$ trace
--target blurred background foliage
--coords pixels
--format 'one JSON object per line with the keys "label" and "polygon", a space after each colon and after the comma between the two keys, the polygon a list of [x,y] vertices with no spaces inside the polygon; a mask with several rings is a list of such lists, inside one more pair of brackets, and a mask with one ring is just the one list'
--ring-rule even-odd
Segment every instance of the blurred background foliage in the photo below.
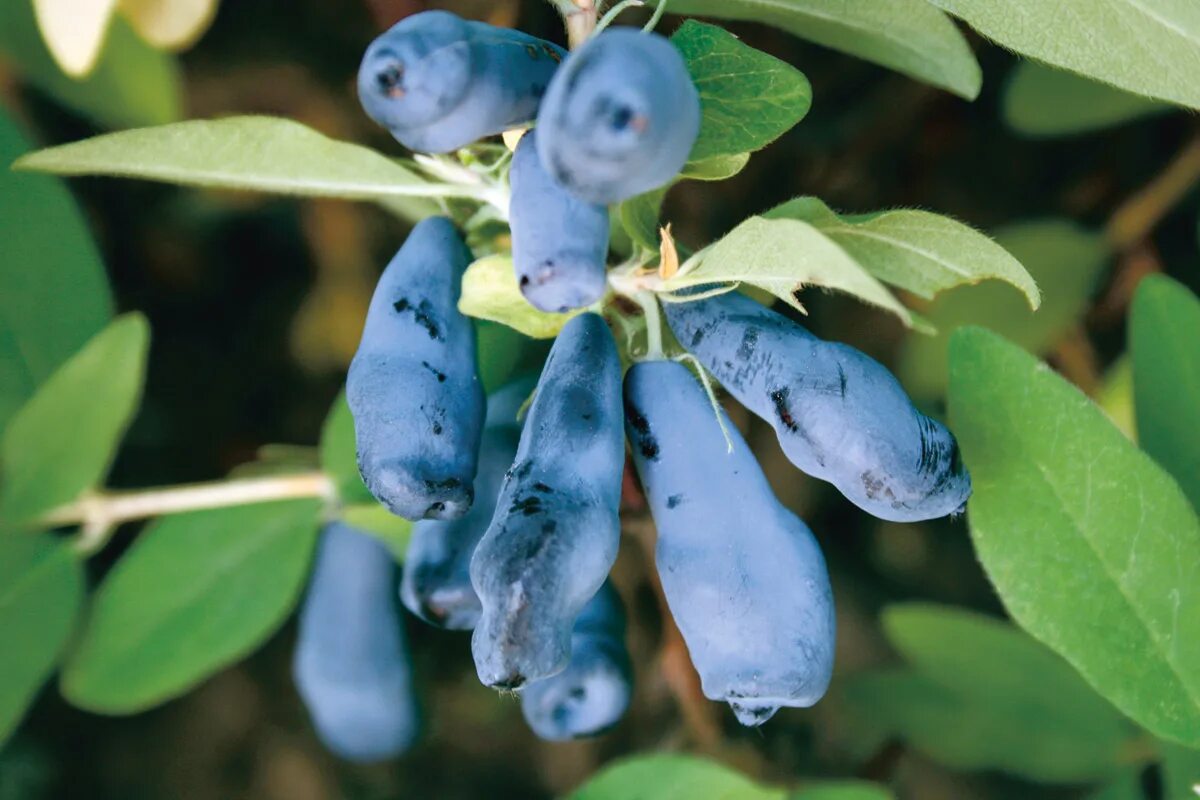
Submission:
{"label": "blurred background foliage", "polygon": [[[352,768],[324,753],[310,729],[288,675],[294,629],[289,624],[259,652],[178,700],[134,717],[108,718],[73,710],[53,689],[45,690],[19,733],[0,750],[0,798],[217,798],[552,797],[569,791],[611,758],[646,750],[684,749],[715,757],[764,782],[791,785],[808,778],[855,777],[892,783],[901,798],[1074,798],[1089,794],[1084,786],[1038,787],[994,764],[965,761],[910,732],[902,745],[881,722],[908,672],[878,673],[869,682],[848,680],[857,672],[900,662],[879,621],[881,608],[896,601],[927,600],[998,614],[1000,606],[974,557],[963,519],[897,526],[860,513],[834,491],[791,470],[768,427],[731,407],[783,501],[807,519],[826,551],[838,602],[838,677],[833,693],[812,710],[786,710],[760,730],[741,729],[724,709],[703,700],[677,634],[663,625],[649,555],[649,519],[633,499],[615,579],[631,611],[630,647],[639,678],[632,711],[616,730],[594,741],[544,744],[525,729],[517,702],[478,685],[464,637],[408,622],[427,727],[421,745],[397,763]],[[932,338],[906,332],[895,319],[843,297],[809,292],[809,324],[824,337],[851,343],[895,368],[921,406],[940,414],[946,387],[946,334],[965,322],[990,326],[1038,354],[1097,400],[1132,437],[1125,323],[1134,288],[1144,276],[1161,271],[1200,289],[1196,183],[1200,167],[1195,121],[1188,114],[1019,60],[970,36],[985,73],[983,92],[974,103],[763,26],[735,23],[729,27],[749,43],[801,68],[813,84],[814,105],[807,118],[727,182],[682,184],[667,196],[664,214],[679,241],[696,248],[747,217],[800,194],[815,194],[840,211],[917,207],[952,215],[996,235],[1029,268],[1044,292],[1043,308],[1031,314],[1015,288],[997,283],[958,289],[915,307],[942,330]],[[45,178],[12,178],[0,199],[0,252],[8,278],[17,268],[53,270],[59,258],[104,264],[118,310],[144,312],[154,333],[144,402],[108,482],[118,488],[217,478],[273,443],[313,446],[355,348],[374,280],[405,234],[405,224],[373,205],[181,189],[155,184],[83,178],[70,184],[97,244],[61,235],[54,215],[74,213]],[[0,0],[0,102],[35,147],[77,140],[103,130],[233,114],[271,114],[295,119],[331,136],[399,154],[401,149],[361,113],[352,84],[362,50],[378,32],[406,14],[434,6],[563,41],[561,24],[549,4],[527,0],[366,0],[359,2],[232,0],[220,5],[199,42],[178,56],[148,45],[133,3],[123,3],[88,78],[70,79],[39,35],[28,0]],[[481,360],[493,378],[538,360],[542,347],[490,324]],[[40,226],[55,249],[35,253],[4,250],[5,226]],[[112,313],[99,280],[92,305],[81,309],[80,340],[61,344],[70,353]],[[1135,740],[1127,778],[1159,797],[1166,779],[1155,768],[1139,771]],[[132,537],[132,528],[87,569],[101,575]],[[0,153],[6,163],[26,147],[5,130]]]}

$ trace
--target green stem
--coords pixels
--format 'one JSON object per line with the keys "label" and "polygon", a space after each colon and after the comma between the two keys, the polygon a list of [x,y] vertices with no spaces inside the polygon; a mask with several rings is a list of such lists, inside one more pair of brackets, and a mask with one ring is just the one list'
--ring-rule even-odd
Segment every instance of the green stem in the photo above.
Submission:
{"label": "green stem", "polygon": [[645,360],[660,360],[664,358],[661,314],[656,295],[651,292],[639,292],[636,298],[646,317],[647,349]]}
{"label": "green stem", "polygon": [[666,0],[658,0],[657,6],[654,12],[643,28],[643,32],[649,32],[653,31],[661,19],[665,12],[667,4]]}
{"label": "green stem", "polygon": [[336,496],[332,480],[322,471],[182,485],[141,490],[92,494],[50,512],[38,521],[44,527],[79,525],[83,527],[76,547],[79,551],[86,554],[94,552],[104,545],[115,528],[122,523],[166,514],[300,498],[320,498],[331,500]]}
{"label": "green stem", "polygon": [[640,7],[646,5],[642,0],[622,0],[605,13],[596,26],[591,35],[596,36],[605,29],[625,10],[630,7],[636,6]]}

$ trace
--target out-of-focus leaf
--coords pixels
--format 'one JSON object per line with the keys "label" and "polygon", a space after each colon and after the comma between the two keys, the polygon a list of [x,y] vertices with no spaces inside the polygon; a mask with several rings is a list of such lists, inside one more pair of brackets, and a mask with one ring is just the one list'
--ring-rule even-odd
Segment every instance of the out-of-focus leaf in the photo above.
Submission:
{"label": "out-of-focus leaf", "polygon": [[912,316],[891,292],[849,254],[813,225],[805,221],[785,218],[770,219],[756,216],[748,219],[697,257],[698,263],[662,282],[661,290],[669,292],[703,284],[737,282],[758,286],[803,311],[796,294],[809,286],[841,291],[896,314],[906,324],[912,324]]}
{"label": "out-of-focus leaf", "polygon": [[1200,352],[1200,300],[1181,284],[1165,276],[1149,276],[1139,284],[1133,301],[1129,325],[1133,366],[1135,403],[1139,441],[1142,447],[1175,477],[1195,508],[1200,509]]}
{"label": "out-of-focus leaf", "polygon": [[148,47],[119,16],[112,20],[105,46],[93,70],[85,78],[72,78],[61,69],[48,50],[38,30],[31,3],[24,0],[6,0],[0,3],[0,59],[11,61],[31,85],[101,126],[111,128],[166,124],[180,118],[182,104],[180,71],[175,58]]}
{"label": "out-of-focus leaf", "polygon": [[0,434],[11,416],[33,393],[35,388],[112,318],[112,302],[101,260],[76,204],[59,179],[14,173],[6,168],[12,160],[29,149],[28,143],[12,120],[0,108],[0,287],[0,411]]}
{"label": "out-of-focus leaf", "polygon": [[74,626],[84,594],[84,578],[81,567],[67,540],[52,537],[10,532],[0,534],[0,641],[5,655],[0,660],[0,747],[15,729],[27,707],[50,674]]}
{"label": "out-of-focus leaf", "polygon": [[[958,767],[1003,769],[1038,781],[1065,782],[1088,780],[1109,774],[1120,764],[1135,730],[1060,657],[1009,624],[970,611],[931,604],[911,603],[888,606],[882,622],[889,641],[919,674],[949,694],[968,720],[979,727],[972,734],[944,732]],[[940,738],[936,730],[920,730],[921,740]]]}
{"label": "out-of-focus leaf", "polygon": [[746,45],[723,28],[688,20],[670,38],[683,55],[700,96],[702,115],[700,132],[690,155],[691,161],[702,161],[721,156],[735,156],[760,149],[790,129],[801,120],[811,107],[812,91],[807,78],[791,65]]}
{"label": "out-of-focus leaf", "polygon": [[619,761],[605,768],[570,795],[570,800],[784,800],[786,791],[760,786],[742,775],[718,763],[690,756],[674,755],[635,756]]}
{"label": "out-of-focus leaf", "polygon": [[132,25],[142,37],[156,47],[164,49],[183,49],[198,39],[213,21],[217,7],[217,0],[118,0],[120,11],[128,18]]}
{"label": "out-of-focus leaf", "polygon": [[317,534],[319,501],[293,500],[194,512],[162,518],[147,529],[107,577],[96,594],[85,631],[67,661],[61,680],[63,693],[75,706],[111,715],[137,712],[179,695],[213,673],[245,656],[265,640],[287,617],[301,593]]}
{"label": "out-of-focus leaf", "polygon": [[983,35],[1020,54],[1147,96],[1200,109],[1200,20],[1200,6],[1190,0],[1056,0],[1050,4],[1044,0],[930,0],[935,5],[965,21]]}
{"label": "out-of-focus leaf", "polygon": [[439,212],[431,198],[411,196],[426,190],[424,179],[370,148],[330,139],[306,126],[283,118],[248,116],[213,120],[193,120],[155,127],[112,133],[28,154],[17,162],[17,168],[67,175],[101,175],[152,180],[202,187],[269,192],[277,194],[374,200],[415,220]]}
{"label": "out-of-focus leaf", "polygon": [[661,188],[644,194],[633,197],[620,203],[617,209],[622,225],[633,241],[642,248],[653,251],[658,249],[659,243],[658,226],[661,207],[667,188]]}
{"label": "out-of-focus leaf", "polygon": [[350,526],[376,537],[386,544],[399,561],[403,559],[413,527],[413,523],[393,514],[377,502],[371,502],[345,506],[341,511],[341,519]]}
{"label": "out-of-focus leaf", "polygon": [[332,479],[340,501],[346,504],[373,502],[374,498],[363,483],[357,463],[354,421],[343,391],[332,404],[323,425],[320,440],[320,459],[322,468]]}
{"label": "out-of-focus leaf", "polygon": [[789,796],[789,800],[892,800],[893,794],[880,785],[862,781],[828,781],[809,784]]}
{"label": "out-of-focus leaf", "polygon": [[1120,774],[1118,777],[1087,796],[1086,800],[1145,800],[1140,781],[1140,770],[1130,770]]}
{"label": "out-of-focus leaf", "polygon": [[951,218],[915,209],[901,209],[857,215],[838,215],[816,197],[800,197],[778,206],[763,215],[771,219],[797,219],[810,223],[836,243],[877,279],[926,298],[931,298],[942,291],[966,284],[974,284],[991,279],[1007,282],[1022,292],[1031,308],[1037,308],[1042,299],[1036,282],[1014,256],[987,236]]}
{"label": "out-of-focus leaf", "polygon": [[532,338],[554,338],[569,319],[581,312],[577,311],[564,314],[547,313],[534,308],[521,293],[510,256],[492,255],[478,260],[471,264],[464,274],[458,307],[461,312],[472,317],[502,323]]}
{"label": "out-of-focus leaf", "polygon": [[1098,692],[1157,737],[1200,746],[1200,521],[1176,482],[1148,456],[1132,445],[1088,398],[1021,348],[981,328],[964,328],[951,338],[949,415],[975,488],[967,510],[975,551],[1011,616],[1025,629],[1068,660]]}
{"label": "out-of-focus leaf", "polygon": [[89,341],[84,348],[64,363],[13,416],[0,441],[0,468],[4,483],[0,484],[0,517],[11,522],[25,522],[59,505],[70,502],[102,480],[114,456],[122,436],[140,403],[150,331],[144,318],[137,313],[122,315]]}
{"label": "out-of-focus leaf", "polygon": [[[859,674],[852,679],[845,691],[851,714],[869,715],[924,755],[955,770],[998,770],[1047,783],[1074,783],[1103,777],[1115,768],[1117,753],[1090,751],[1087,742],[1077,743],[1052,735],[1041,735],[1037,721],[1007,709],[961,697],[927,676],[911,669]],[[1064,755],[1069,761],[1061,764],[1055,756]]]}
{"label": "out-of-focus leaf", "polygon": [[1116,427],[1132,441],[1136,442],[1137,438],[1133,392],[1133,374],[1132,361],[1127,354],[1122,356],[1107,370],[1095,399],[1100,408],[1105,412]]}
{"label": "out-of-focus leaf", "polygon": [[1003,94],[1002,111],[1005,122],[1014,130],[1030,137],[1050,137],[1067,136],[1099,130],[1169,110],[1171,106],[1094,81],[1069,72],[1044,66],[1036,62],[1020,61],[1010,75]]}
{"label": "out-of-focus leaf", "polygon": [[41,34],[58,64],[72,77],[81,77],[91,71],[95,64],[104,43],[105,36],[117,4],[117,0],[31,0]]}
{"label": "out-of-focus leaf", "polygon": [[991,329],[1041,356],[1083,315],[1095,285],[1110,256],[1102,237],[1065,220],[1049,219],[1022,223],[1004,228],[996,234],[996,241],[1024,265],[1041,290],[1042,304],[1035,314],[1015,289],[998,281],[955,288],[936,298],[924,311],[924,316],[939,333],[929,337],[908,336],[901,354],[898,373],[914,398],[930,399],[942,396],[946,387],[948,342],[952,331],[968,323]]}
{"label": "out-of-focus leaf", "polygon": [[1163,796],[1164,800],[1195,800],[1200,797],[1200,750],[1187,748],[1172,744],[1163,744],[1161,748],[1162,752]]}
{"label": "out-of-focus leaf", "polygon": [[514,375],[518,373],[530,354],[527,346],[533,341],[509,326],[484,320],[477,320],[475,324],[477,336],[477,354],[480,378],[486,392],[490,393],[505,385]]}
{"label": "out-of-focus leaf", "polygon": [[668,0],[670,12],[765,23],[811,41],[873,62],[971,99],[978,95],[982,79],[980,68],[965,39],[950,19],[923,0],[888,0],[884,2],[865,2],[861,0]]}

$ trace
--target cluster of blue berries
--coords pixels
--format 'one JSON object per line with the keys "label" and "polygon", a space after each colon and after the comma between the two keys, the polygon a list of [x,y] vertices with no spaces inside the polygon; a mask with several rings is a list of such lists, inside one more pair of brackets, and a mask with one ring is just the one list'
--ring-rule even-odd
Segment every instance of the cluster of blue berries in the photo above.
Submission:
{"label": "cluster of blue berries", "polygon": [[[302,617],[295,666],[297,682],[323,740],[345,758],[374,760],[402,751],[413,738],[417,720],[396,599],[430,625],[472,632],[471,650],[483,684],[519,693],[524,715],[535,733],[551,741],[592,735],[614,725],[630,703],[632,673],[620,601],[607,579],[618,552],[626,439],[658,530],[656,562],[664,593],[709,698],[728,703],[744,725],[761,725],[782,706],[807,707],[822,697],[831,679],[835,634],[834,604],[822,552],[808,527],[776,499],[750,449],[687,366],[668,359],[645,360],[624,369],[608,322],[596,313],[579,313],[564,325],[537,380],[516,381],[485,398],[479,378],[472,324],[457,308],[461,279],[472,257],[451,220],[437,216],[418,223],[379,281],[346,385],[366,487],[393,513],[415,522],[400,581],[388,548],[340,524],[326,529]],[[699,97],[678,51],[663,37],[626,29],[604,31],[570,55],[550,43],[437,11],[406,18],[370,45],[359,73],[359,92],[366,111],[411,150],[442,152],[535,121],[515,150],[510,173],[513,261],[522,293],[539,310],[560,312],[593,306],[607,294],[608,205],[668,183],[684,165],[700,128]],[[735,292],[664,298],[665,319],[678,341],[747,408],[773,425],[788,459],[879,518],[908,522],[959,511],[971,490],[953,435],[918,412],[887,369],[851,347],[822,341],[786,318]]]}

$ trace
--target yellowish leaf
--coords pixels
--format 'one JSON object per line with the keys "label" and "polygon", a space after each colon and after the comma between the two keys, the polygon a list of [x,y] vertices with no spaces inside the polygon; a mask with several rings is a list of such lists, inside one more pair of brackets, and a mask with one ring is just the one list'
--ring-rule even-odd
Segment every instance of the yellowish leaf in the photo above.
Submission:
{"label": "yellowish leaf", "polygon": [[507,130],[502,133],[502,140],[510,152],[514,152],[519,142],[528,130],[527,128],[516,128]]}
{"label": "yellowish leaf", "polygon": [[665,227],[660,228],[660,256],[659,277],[665,280],[670,278],[678,272],[680,264],[678,255],[671,231],[671,226],[669,222]]}
{"label": "yellowish leaf", "polygon": [[86,75],[94,68],[118,0],[34,0],[34,8],[38,26],[49,49],[60,67],[69,75],[79,78]]}
{"label": "yellowish leaf", "polygon": [[181,50],[193,44],[209,26],[215,15],[218,0],[118,0],[120,9],[135,29],[147,42],[160,49]]}

